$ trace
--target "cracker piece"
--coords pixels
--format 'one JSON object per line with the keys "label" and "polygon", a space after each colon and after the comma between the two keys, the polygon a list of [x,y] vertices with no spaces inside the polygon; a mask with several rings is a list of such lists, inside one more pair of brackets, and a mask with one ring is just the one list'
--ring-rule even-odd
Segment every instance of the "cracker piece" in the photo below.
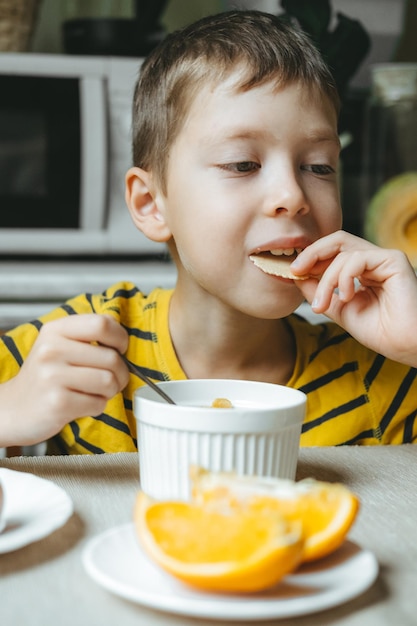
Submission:
{"label": "cracker piece", "polygon": [[251,255],[250,258],[252,262],[264,272],[268,274],[295,280],[305,280],[310,277],[306,275],[296,275],[291,272],[290,267],[293,258],[292,256],[287,258],[284,255],[280,256],[273,256]]}
{"label": "cracker piece", "polygon": [[215,398],[212,403],[211,406],[213,408],[233,408],[233,405],[229,399],[225,398]]}

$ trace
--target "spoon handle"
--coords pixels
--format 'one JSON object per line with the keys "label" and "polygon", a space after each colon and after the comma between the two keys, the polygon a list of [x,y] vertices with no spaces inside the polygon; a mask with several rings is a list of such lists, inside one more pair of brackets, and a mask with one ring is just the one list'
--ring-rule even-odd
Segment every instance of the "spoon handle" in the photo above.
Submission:
{"label": "spoon handle", "polygon": [[126,357],[122,355],[122,358],[130,371],[137,376],[144,382],[149,386],[167,402],[175,405],[176,403],[156,384],[147,376],[141,372],[141,370],[130,362]]}

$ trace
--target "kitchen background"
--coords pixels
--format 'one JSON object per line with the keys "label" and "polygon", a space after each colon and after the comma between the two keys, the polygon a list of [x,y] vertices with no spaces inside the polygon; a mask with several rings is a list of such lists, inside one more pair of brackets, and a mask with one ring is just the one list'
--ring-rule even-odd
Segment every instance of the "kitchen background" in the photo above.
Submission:
{"label": "kitchen background", "polygon": [[[331,0],[334,19],[338,11],[351,18],[359,20],[371,38],[371,45],[368,53],[350,81],[341,120],[341,128],[349,133],[351,143],[343,151],[343,201],[345,228],[356,234],[362,234],[364,204],[367,200],[363,175],[364,127],[367,102],[371,80],[370,71],[372,64],[390,61],[417,61],[417,41],[414,36],[417,25],[409,21],[412,13],[417,22],[416,0],[349,0]],[[62,25],[65,21],[80,17],[133,17],[137,7],[143,6],[146,13],[146,5],[151,4],[164,6],[160,22],[163,29],[168,32],[207,14],[234,8],[252,8],[277,13],[282,12],[280,0],[169,0],[165,2],[136,2],[129,0],[42,0],[31,46],[32,51],[58,53],[65,52],[65,44],[62,32]],[[309,3],[314,6],[314,0]]]}
{"label": "kitchen background", "polygon": [[[365,115],[370,86],[371,66],[376,62],[399,61],[417,61],[417,46],[414,35],[416,29],[412,21],[412,14],[415,10],[416,0],[333,0],[331,4],[334,23],[338,12],[359,21],[370,36],[371,47],[350,80],[344,98],[341,126],[346,142],[342,155],[342,198],[345,228],[353,233],[362,234],[363,215],[367,200],[364,188],[363,163],[364,151]],[[6,258],[0,258],[0,329],[4,329],[37,316],[68,297],[82,291],[100,291],[116,280],[123,278],[136,281],[138,275],[140,287],[145,291],[156,285],[171,286],[175,280],[175,271],[169,263],[144,263],[130,259],[116,259],[111,263],[96,259],[83,263],[66,259],[50,260]],[[27,43],[22,46],[26,53],[66,54],[76,51],[71,26],[77,18],[133,18],[136,14],[139,21],[151,19],[149,13],[161,10],[160,18],[145,46],[150,46],[167,32],[207,14],[234,8],[254,8],[275,13],[282,13],[281,0],[168,0],[164,2],[123,0],[26,0],[28,8],[33,2],[38,8]],[[132,54],[129,49],[119,50],[120,38],[106,54]],[[92,37],[83,42],[84,50],[95,52]],[[3,32],[5,16],[0,14],[0,43]],[[16,8],[22,0],[8,3]],[[313,0],[305,5],[315,6]]]}

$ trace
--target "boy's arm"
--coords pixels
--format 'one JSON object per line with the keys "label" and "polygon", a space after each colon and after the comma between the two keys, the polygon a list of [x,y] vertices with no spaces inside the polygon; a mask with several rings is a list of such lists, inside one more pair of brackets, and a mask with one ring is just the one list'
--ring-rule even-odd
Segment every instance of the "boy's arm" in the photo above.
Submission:
{"label": "boy's arm", "polygon": [[303,251],[292,265],[293,272],[301,275],[306,273],[322,277],[295,282],[316,313],[324,313],[345,329],[362,344],[387,357],[417,368],[417,277],[406,256],[400,251],[380,248],[360,238],[341,231],[339,231],[314,242]]}
{"label": "boy's arm", "polygon": [[128,371],[119,354],[127,350],[128,339],[126,331],[108,315],[85,314],[66,317],[45,324],[18,374],[10,380],[0,385],[0,447],[15,445],[28,445],[44,441],[59,432],[65,424],[80,416],[98,414],[102,412],[108,400],[126,386],[129,376]]}

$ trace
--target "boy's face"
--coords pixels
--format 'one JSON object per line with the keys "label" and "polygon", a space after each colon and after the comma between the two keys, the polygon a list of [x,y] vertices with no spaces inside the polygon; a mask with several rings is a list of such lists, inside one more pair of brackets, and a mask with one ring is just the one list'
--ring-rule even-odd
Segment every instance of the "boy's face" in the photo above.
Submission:
{"label": "boy's face", "polygon": [[167,178],[167,193],[161,197],[161,211],[174,238],[180,262],[195,283],[237,309],[258,317],[271,318],[280,317],[294,310],[303,299],[293,281],[266,275],[248,258],[258,251],[304,248],[313,241],[340,228],[341,216],[336,170],[338,165],[339,148],[336,113],[327,99],[320,102],[299,84],[293,84],[277,91],[272,84],[262,85],[245,92],[237,92],[231,80],[217,87],[204,88],[192,105],[184,126],[170,151]]}

